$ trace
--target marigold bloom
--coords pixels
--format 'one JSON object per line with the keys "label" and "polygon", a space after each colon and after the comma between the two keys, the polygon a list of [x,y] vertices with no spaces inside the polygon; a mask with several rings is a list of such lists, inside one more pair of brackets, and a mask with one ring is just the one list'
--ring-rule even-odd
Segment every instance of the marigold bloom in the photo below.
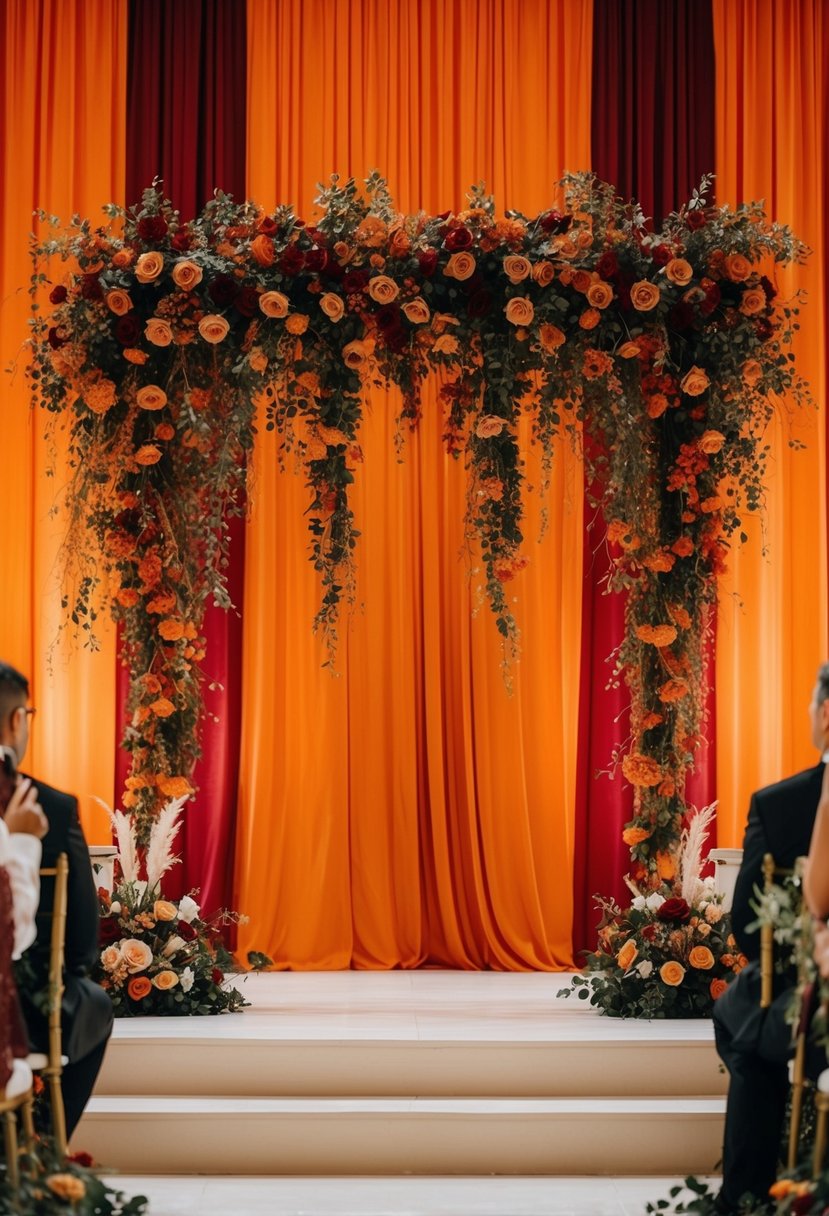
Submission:
{"label": "marigold bloom", "polygon": [[625,756],[622,762],[622,770],[625,777],[632,785],[642,787],[650,787],[658,785],[663,775],[661,767],[657,761],[652,758],[637,752],[631,752]]}
{"label": "marigold bloom", "polygon": [[677,638],[677,629],[671,625],[663,624],[653,626],[645,624],[637,627],[635,632],[638,639],[658,647],[670,646]]}

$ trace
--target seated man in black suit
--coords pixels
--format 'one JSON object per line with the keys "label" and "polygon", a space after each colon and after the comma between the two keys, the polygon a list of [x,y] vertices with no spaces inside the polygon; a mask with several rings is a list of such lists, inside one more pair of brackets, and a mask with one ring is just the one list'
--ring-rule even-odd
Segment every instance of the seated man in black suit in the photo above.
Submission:
{"label": "seated man in black suit", "polygon": [[[43,840],[43,867],[53,867],[60,852],[68,857],[68,897],[65,962],[65,989],[62,1006],[63,1052],[69,1061],[63,1072],[62,1083],[68,1137],[72,1134],[83,1112],[102,1063],[113,1020],[112,1005],[107,993],[87,976],[98,955],[98,898],[75,798],[35,780],[38,800],[50,826]],[[28,743],[30,715],[35,712],[28,707],[29,687],[25,677],[8,665],[0,661],[0,743],[13,749],[20,764]],[[52,880],[42,881],[36,942],[23,957],[32,964],[33,986],[45,991],[48,972],[51,909],[54,891]],[[20,994],[33,1051],[47,1051],[47,1024],[35,991],[21,990]]]}
{"label": "seated man in black suit", "polygon": [[751,961],[715,1003],[713,1016],[717,1050],[730,1074],[723,1152],[723,1184],[717,1202],[721,1213],[737,1212],[740,1199],[746,1192],[765,1202],[776,1175],[789,1084],[787,1060],[791,1052],[792,1028],[785,1022],[785,1010],[793,990],[778,981],[773,1004],[766,1012],[760,1009],[759,931],[749,933],[746,927],[758,918],[752,907],[756,889],[763,886],[762,864],[765,853],[771,853],[777,866],[790,869],[797,858],[808,853],[820,795],[829,736],[829,663],[821,666],[809,709],[813,744],[823,754],[819,765],[753,794],[743,846],[743,858],[734,893],[732,912],[733,931],[739,948]]}

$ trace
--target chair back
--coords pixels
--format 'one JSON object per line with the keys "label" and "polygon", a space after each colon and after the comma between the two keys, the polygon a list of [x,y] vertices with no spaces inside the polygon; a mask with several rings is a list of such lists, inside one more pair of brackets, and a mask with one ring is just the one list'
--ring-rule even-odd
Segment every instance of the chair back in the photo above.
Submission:
{"label": "chair back", "polygon": [[61,1015],[64,986],[64,963],[68,892],[68,861],[66,853],[61,853],[56,860],[55,866],[40,869],[41,878],[54,878],[54,893],[51,916],[50,945],[48,977],[48,1045],[47,1064],[41,1071],[48,1084],[54,1137],[59,1154],[65,1155],[67,1143],[65,1117],[60,1083],[63,1068]]}
{"label": "chair back", "polygon": [[[760,1006],[765,1009],[772,1005],[774,981],[774,940],[775,926],[770,922],[762,924],[760,932],[760,963],[761,989]],[[785,868],[777,866],[771,852],[764,855],[762,870],[765,895],[769,894],[773,886],[795,873],[795,868]]]}

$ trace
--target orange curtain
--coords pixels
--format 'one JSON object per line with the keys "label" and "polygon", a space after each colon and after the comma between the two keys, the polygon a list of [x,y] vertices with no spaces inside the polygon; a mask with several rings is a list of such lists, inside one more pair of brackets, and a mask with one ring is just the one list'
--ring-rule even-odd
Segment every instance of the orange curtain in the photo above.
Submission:
{"label": "orange curtain", "polygon": [[[325,651],[309,629],[320,589],[309,563],[303,478],[278,472],[274,442],[264,435],[256,455],[246,566],[244,688],[236,906],[252,918],[240,931],[240,947],[266,949],[281,967],[310,968],[448,966],[553,969],[571,961],[572,871],[581,584],[581,474],[578,460],[563,445],[557,454],[543,540],[539,504],[528,503],[526,532],[531,565],[514,583],[525,657],[514,671],[514,695],[508,695],[502,678],[498,634],[478,595],[474,557],[463,556],[464,471],[443,453],[434,392],[427,394],[422,428],[406,440],[402,463],[395,461],[394,394],[374,391],[362,437],[365,458],[355,495],[359,541],[357,606],[342,625],[336,676],[321,670]],[[406,211],[461,208],[467,188],[483,177],[500,205],[534,213],[552,204],[558,177],[589,165],[592,5],[573,0],[248,0],[248,194],[267,207],[290,201],[309,216],[313,185],[333,172],[362,177],[374,166],[386,174],[398,206]]]}
{"label": "orange curtain", "polygon": [[[799,371],[810,381],[818,411],[801,410],[782,401],[770,429],[766,513],[745,521],[750,543],[730,555],[730,572],[721,591],[717,656],[717,739],[720,845],[740,845],[751,790],[815,763],[806,712],[818,664],[827,659],[826,517],[825,248],[824,227],[827,198],[824,152],[826,137],[826,9],[823,0],[714,0],[716,60],[717,190],[719,201],[735,204],[744,199],[764,198],[770,215],[791,227],[813,250],[807,264],[776,275],[777,286],[785,297],[802,288],[809,294],[795,348]],[[791,450],[791,441],[806,444],[805,450]]]}
{"label": "orange curtain", "polygon": [[[124,197],[127,0],[0,0],[2,43],[2,101],[0,105],[0,154],[3,206],[0,215],[0,366],[5,368],[20,355],[27,331],[29,262],[28,238],[37,206],[67,221],[75,211],[96,221],[105,202]],[[43,779],[79,794],[90,840],[110,839],[105,819],[90,801],[91,794],[112,800],[114,753],[114,647],[111,627],[100,621],[101,650],[93,654],[58,628],[62,620],[60,551],[66,512],[60,505],[67,475],[60,436],[53,451],[45,437],[45,416],[31,412],[21,367],[11,382],[4,374],[0,436],[0,568],[3,572],[3,594],[0,598],[0,656],[26,672],[32,683],[32,703],[39,709],[25,766]]]}

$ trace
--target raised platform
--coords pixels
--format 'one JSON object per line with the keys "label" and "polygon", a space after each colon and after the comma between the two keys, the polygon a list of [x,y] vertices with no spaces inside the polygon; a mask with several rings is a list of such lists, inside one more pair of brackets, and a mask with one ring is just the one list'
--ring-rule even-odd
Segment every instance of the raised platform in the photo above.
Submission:
{"label": "raised platform", "polygon": [[711,1173],[720,1153],[725,1084],[714,1049],[711,1024],[703,1021],[627,1022],[603,1018],[581,1001],[555,999],[566,975],[418,971],[414,972],[283,973],[248,977],[243,987],[253,1006],[240,1014],[200,1019],[138,1019],[118,1022],[97,1092],[73,1141],[122,1171],[227,1174],[596,1174],[611,1175]]}

